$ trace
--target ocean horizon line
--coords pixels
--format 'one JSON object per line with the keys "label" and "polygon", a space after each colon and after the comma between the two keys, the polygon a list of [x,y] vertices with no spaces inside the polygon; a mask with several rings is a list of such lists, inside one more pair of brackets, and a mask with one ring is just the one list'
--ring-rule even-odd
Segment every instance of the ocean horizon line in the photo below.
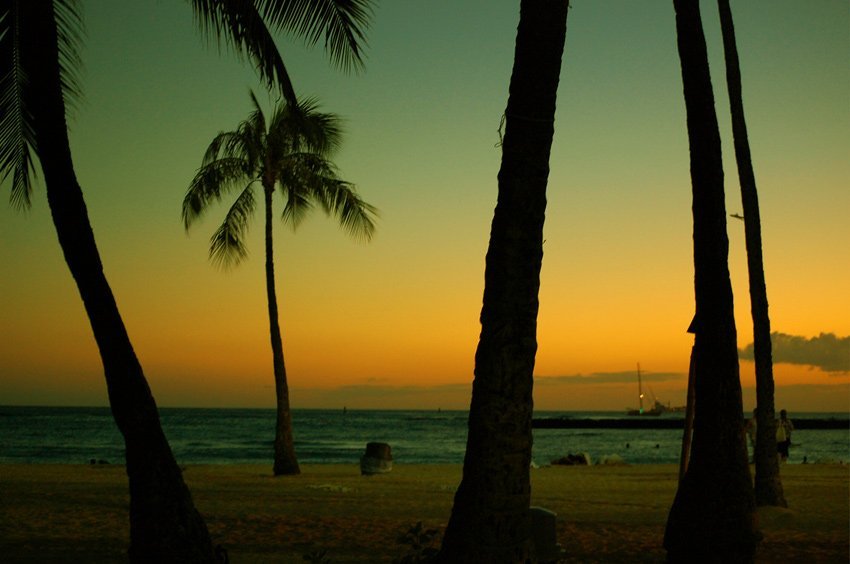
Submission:
{"label": "ocean horizon line", "polygon": [[[292,407],[292,411],[363,412],[412,412],[435,413],[468,413],[470,409],[448,408],[366,407],[333,406],[335,407]],[[200,406],[158,405],[157,410],[190,410],[275,411],[275,406]],[[0,404],[0,409],[11,408],[54,409],[112,409],[108,404],[84,405],[44,404]],[[579,414],[609,414],[613,416],[626,416],[627,408],[615,409],[565,409],[547,409],[533,410],[534,414],[556,414],[560,413]],[[790,414],[794,416],[812,415],[840,417],[850,417],[850,411],[829,411],[815,410],[795,411],[789,410]],[[662,417],[683,417],[683,412],[662,413]],[[743,413],[748,415],[748,410],[744,409]]]}

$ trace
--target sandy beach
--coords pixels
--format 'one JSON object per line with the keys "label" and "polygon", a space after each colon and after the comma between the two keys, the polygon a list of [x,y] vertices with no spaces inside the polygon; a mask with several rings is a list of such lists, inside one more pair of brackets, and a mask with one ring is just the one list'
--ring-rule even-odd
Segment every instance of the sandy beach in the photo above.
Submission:
{"label": "sandy beach", "polygon": [[[299,477],[272,478],[269,467],[248,465],[186,466],[185,477],[215,541],[227,549],[232,562],[304,562],[304,555],[324,549],[331,562],[389,562],[408,551],[396,538],[417,522],[443,531],[461,473],[460,465],[396,465],[390,474],[361,478],[358,465],[306,465]],[[117,465],[0,465],[0,553],[4,562],[123,562],[128,541],[128,499],[124,469]],[[545,467],[532,470],[532,503],[558,513],[558,540],[566,551],[565,562],[662,562],[665,555],[661,544],[667,513],[675,493],[677,468],[672,465]],[[757,553],[759,562],[847,562],[850,551],[850,465],[788,465],[781,469],[789,509],[765,508],[758,513],[764,538]]]}

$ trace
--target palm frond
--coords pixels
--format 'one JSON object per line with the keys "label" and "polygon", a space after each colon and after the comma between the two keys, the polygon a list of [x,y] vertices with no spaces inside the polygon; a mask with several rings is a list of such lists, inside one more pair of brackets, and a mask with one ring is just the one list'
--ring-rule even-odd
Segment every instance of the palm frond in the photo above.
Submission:
{"label": "palm frond", "polygon": [[184,226],[187,230],[193,221],[200,218],[210,203],[218,201],[240,183],[248,179],[253,182],[252,178],[244,160],[237,158],[222,158],[206,164],[199,169],[190,184],[183,201],[182,212],[182,218]]}
{"label": "palm frond", "polygon": [[83,68],[83,64],[80,52],[80,48],[83,42],[84,28],[83,18],[79,6],[78,0],[53,0],[56,22],[59,53],[60,80],[66,109],[66,113],[74,108],[82,95],[82,90],[80,86],[80,74]]}
{"label": "palm frond", "polygon": [[283,219],[295,228],[306,213],[317,203],[327,215],[335,217],[343,229],[356,239],[370,240],[374,233],[378,209],[362,200],[351,183],[339,179],[333,164],[319,155],[311,153],[303,153],[295,155],[290,155],[281,171],[280,181],[287,198]]}
{"label": "palm frond", "polygon": [[247,248],[244,242],[244,238],[248,231],[251,216],[255,208],[255,200],[253,192],[253,183],[246,186],[229,210],[223,222],[210,239],[210,246],[209,255],[210,259],[215,265],[226,269],[237,265],[248,256]]}
{"label": "palm frond", "polygon": [[240,129],[243,133],[247,147],[256,152],[255,156],[256,160],[251,162],[259,162],[262,160],[261,155],[265,150],[267,133],[266,118],[253,90],[249,90],[250,95],[253,107],[254,108],[246,121],[240,124]]}
{"label": "palm frond", "polygon": [[331,156],[340,146],[342,142],[342,129],[341,120],[337,114],[320,112],[318,101],[314,98],[299,99],[297,104],[281,104],[277,106],[269,127],[269,146],[281,148],[280,155],[302,152],[314,152],[327,157]]}
{"label": "palm frond", "polygon": [[303,137],[306,141],[306,146],[311,150],[316,151],[325,156],[331,156],[338,150],[342,143],[343,134],[342,127],[342,121],[338,114],[318,112],[312,112],[304,125]]}
{"label": "palm frond", "polygon": [[286,201],[281,215],[281,219],[284,224],[288,224],[294,232],[314,206],[311,195],[307,190],[291,189],[286,191]]}
{"label": "palm frond", "polygon": [[317,152],[307,151],[301,152],[294,152],[287,155],[277,165],[279,169],[282,173],[280,177],[282,183],[285,182],[295,185],[299,183],[304,183],[308,186],[312,178],[327,177],[337,178],[337,170],[334,164],[327,158]]}
{"label": "palm frond", "polygon": [[42,69],[35,66],[35,53],[46,48],[37,29],[44,25],[56,26],[60,83],[67,113],[81,96],[79,73],[83,65],[78,51],[82,42],[83,24],[77,0],[55,0],[46,5],[26,0],[1,0],[0,5],[0,177],[4,181],[11,175],[10,203],[14,208],[25,209],[31,205],[32,179],[36,174],[34,155],[39,155],[36,140],[34,110],[29,101],[37,94],[31,91],[31,76]]}
{"label": "palm frond", "polygon": [[229,131],[227,132],[219,132],[210,143],[205,152],[202,159],[202,166],[205,166],[213,162],[222,158],[233,157],[232,153],[229,149],[238,143],[239,132]]}
{"label": "palm frond", "polygon": [[327,214],[336,218],[343,230],[356,239],[370,241],[375,232],[375,220],[378,216],[378,209],[365,202],[357,193],[353,184],[333,178],[324,178],[322,184],[322,190],[317,194],[322,207]]}
{"label": "palm frond", "polygon": [[278,88],[287,100],[295,101],[296,97],[290,77],[272,36],[253,0],[191,0],[196,21],[200,29],[209,39],[217,41],[224,40],[226,44],[232,47],[237,54],[249,57],[254,63],[262,78],[270,88]]}
{"label": "palm frond", "polygon": [[257,0],[264,16],[272,26],[288,31],[301,38],[310,46],[315,45],[324,35],[324,47],[332,62],[344,70],[360,70],[363,66],[362,48],[366,45],[365,33],[373,13],[371,0]]}
{"label": "palm frond", "polygon": [[32,187],[31,177],[36,175],[32,153],[37,152],[36,137],[33,117],[27,103],[26,93],[29,85],[28,73],[25,67],[22,41],[24,23],[20,1],[3,0],[0,4],[0,91],[0,174],[4,182],[12,174],[10,202],[13,207],[19,209],[30,208]]}
{"label": "palm frond", "polygon": [[202,167],[219,160],[228,159],[236,159],[242,161],[247,174],[257,170],[259,166],[261,152],[257,147],[254,133],[251,128],[244,128],[244,121],[236,131],[221,132],[215,137],[206,150],[202,159]]}

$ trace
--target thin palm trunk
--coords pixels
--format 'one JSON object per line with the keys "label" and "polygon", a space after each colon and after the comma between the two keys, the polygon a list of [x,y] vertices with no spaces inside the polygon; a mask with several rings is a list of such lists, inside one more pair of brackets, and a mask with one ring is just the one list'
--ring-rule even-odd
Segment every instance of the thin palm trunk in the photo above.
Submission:
{"label": "thin palm trunk", "polygon": [[522,563],[534,559],[529,536],[531,433],[533,371],[537,346],[536,329],[549,158],[554,131],[555,103],[566,29],[568,0],[538,2],[522,0],[509,100],[505,114],[505,134],[502,147],[502,163],[498,178],[498,200],[493,219],[486,265],[480,339],[475,358],[475,372],[462,481],[456,494],[440,555],[441,562]]}
{"label": "thin palm trunk", "polygon": [[743,206],[749,278],[749,286],[754,336],[754,358],[755,362],[757,410],[756,443],[754,452],[755,466],[755,496],[757,505],[787,506],[780,477],[779,464],[776,449],[776,431],[770,321],[763,261],[759,202],[749,144],[742,97],[742,84],[732,15],[729,0],[719,0],[718,3],[724,47],[727,85],[729,96],[735,151]]}
{"label": "thin palm trunk", "polygon": [[[130,494],[130,560],[134,562],[212,562],[216,560],[208,531],[192,500],[161,427],[155,402],[134,351],[103,270],[81,189],[75,176],[67,133],[57,54],[57,37],[54,17],[33,13],[29,18],[40,27],[32,37],[39,37],[33,48],[32,80],[33,108],[39,157],[44,175],[48,201],[61,248],[84,304],[103,363],[112,413],[125,441],[126,463]],[[53,11],[53,2],[40,2],[33,9]]]}
{"label": "thin palm trunk", "polygon": [[288,387],[278,315],[278,309],[276,296],[273,251],[273,218],[272,205],[273,185],[264,183],[265,216],[266,279],[270,334],[277,405],[276,410],[277,417],[275,430],[273,475],[294,475],[300,473],[300,468],[295,454]]}
{"label": "thin palm trunk", "polygon": [[695,416],[691,459],[679,487],[668,517],[664,543],[670,562],[753,562],[758,539],[755,506],[743,428],[743,416],[731,282],[729,274],[721,146],[698,0],[674,0],[678,43],[687,118],[693,198],[693,228],[696,306],[695,333]]}

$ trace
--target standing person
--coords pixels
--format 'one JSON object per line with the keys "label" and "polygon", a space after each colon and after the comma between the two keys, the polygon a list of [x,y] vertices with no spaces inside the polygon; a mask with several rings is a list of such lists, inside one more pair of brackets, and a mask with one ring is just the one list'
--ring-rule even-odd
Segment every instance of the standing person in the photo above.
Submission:
{"label": "standing person", "polygon": [[756,434],[757,436],[757,406],[753,410],[753,414],[752,418],[748,419],[746,422],[744,429],[747,436],[748,437],[753,450],[753,462],[755,462]]}
{"label": "standing person", "polygon": [[789,449],[791,442],[791,435],[794,428],[792,423],[787,417],[787,411],[783,409],[780,412],[780,419],[777,424],[777,450],[779,454],[781,462],[786,462],[789,455]]}
{"label": "standing person", "polygon": [[753,448],[755,448],[757,427],[757,407],[753,409],[753,414],[752,418],[748,419],[745,426],[745,432],[748,437]]}

